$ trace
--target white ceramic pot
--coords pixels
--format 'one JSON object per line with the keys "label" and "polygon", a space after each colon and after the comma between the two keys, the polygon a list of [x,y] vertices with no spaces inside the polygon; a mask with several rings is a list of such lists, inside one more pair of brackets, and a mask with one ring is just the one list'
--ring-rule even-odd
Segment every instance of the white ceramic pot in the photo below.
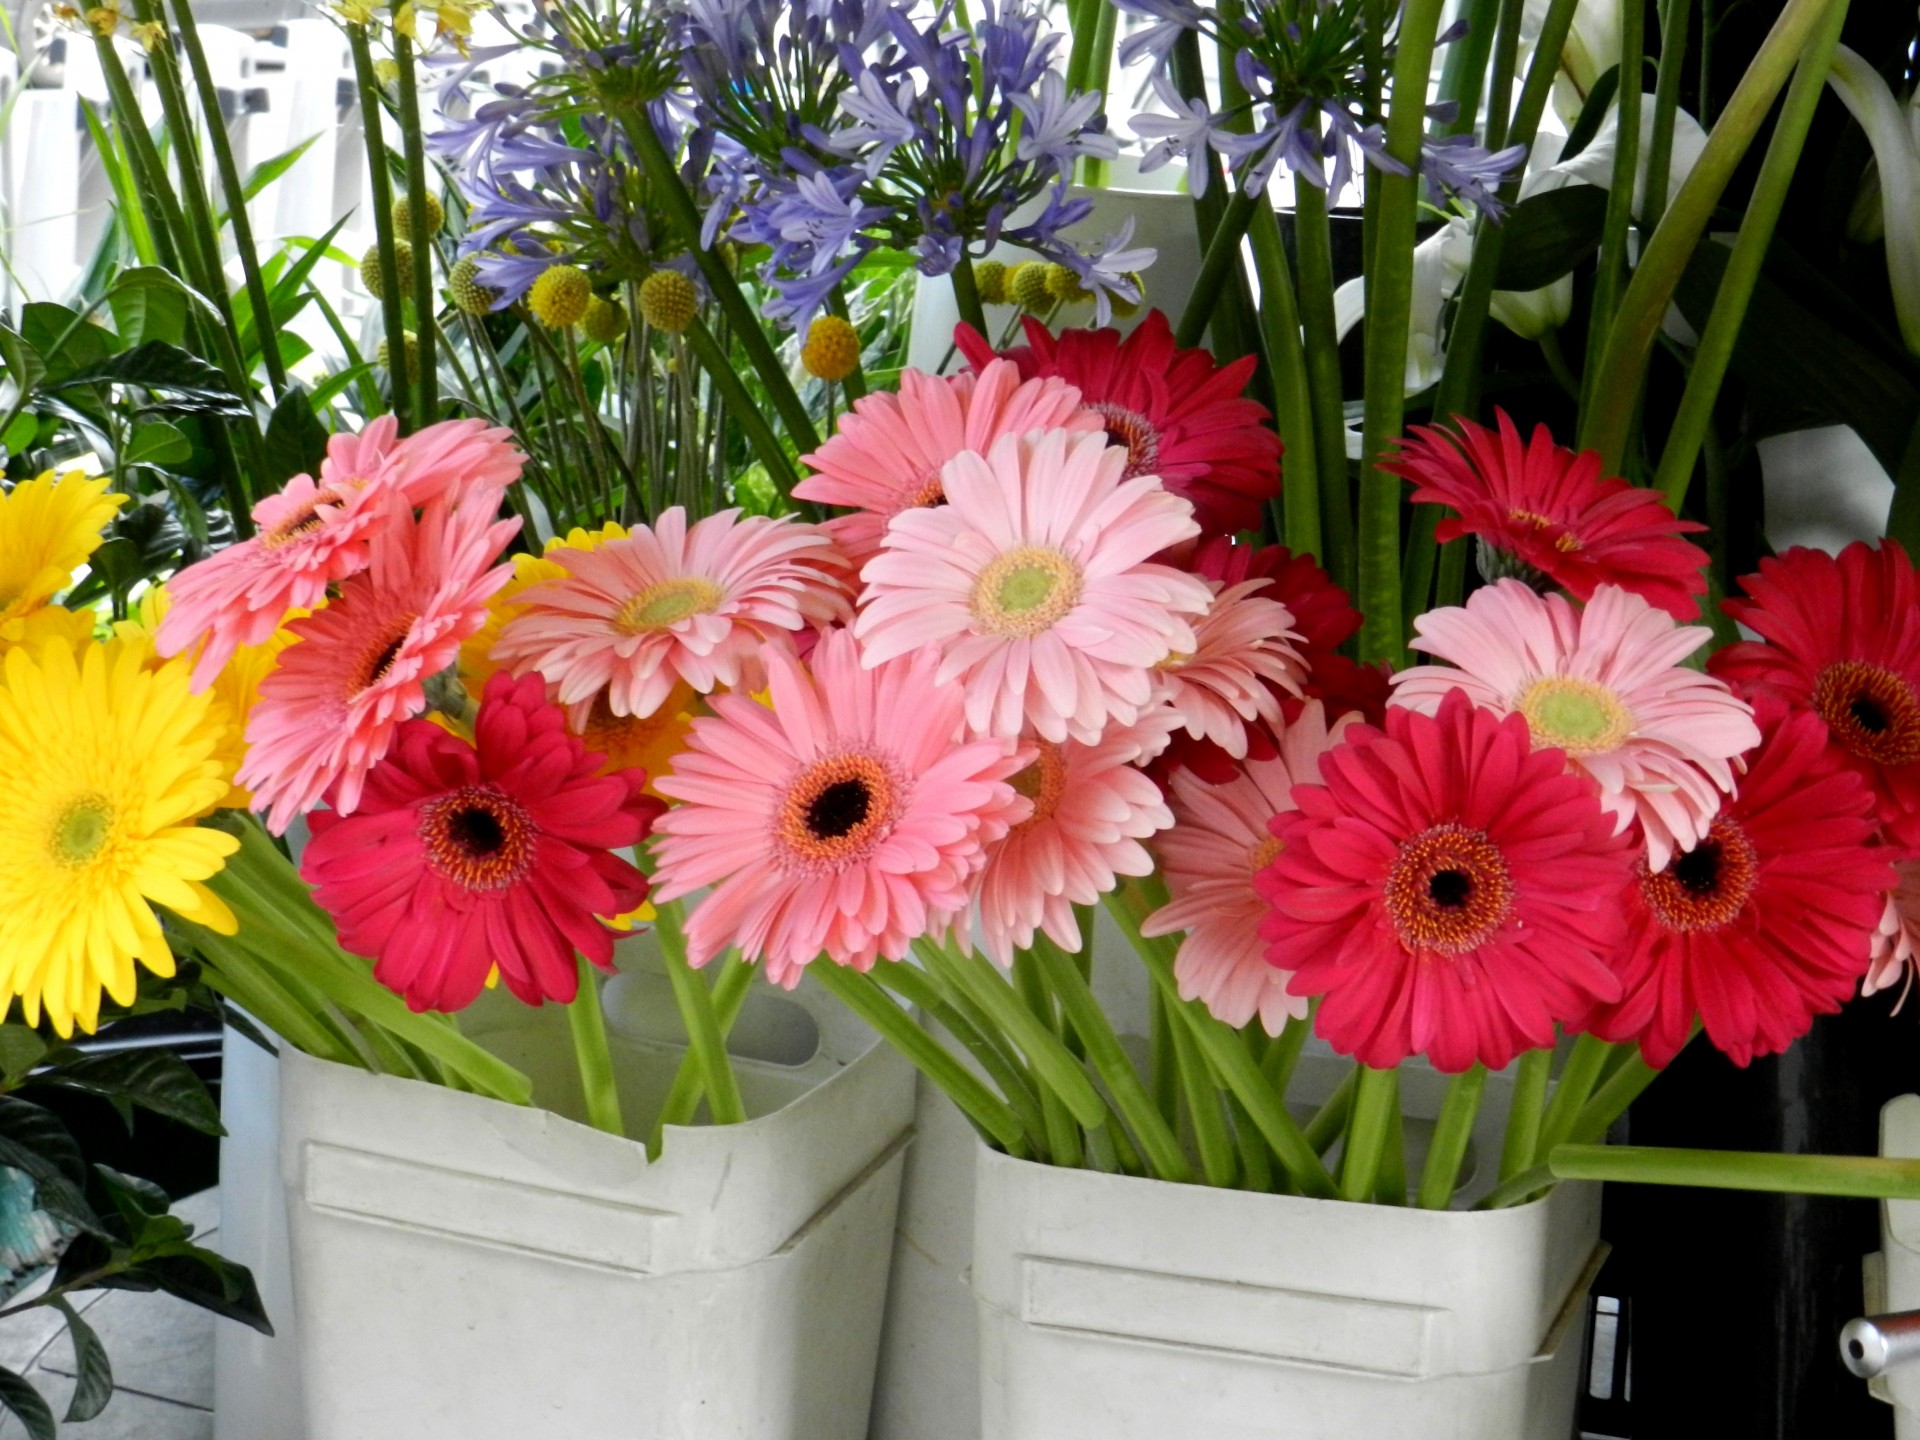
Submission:
{"label": "white ceramic pot", "polygon": [[[533,1077],[538,1109],[283,1054],[281,1136],[308,1440],[529,1440],[860,1440],[866,1433],[902,1160],[913,1098],[908,1066],[850,1017],[803,991],[793,998],[757,990],[741,1023],[797,1063],[736,1059],[748,1123],[669,1129],[661,1161],[649,1165],[643,1147],[565,1118],[581,1107],[563,1012],[489,995],[462,1020],[466,1032]],[[631,1123],[654,1114],[680,1057],[680,1048],[643,1032],[659,1024],[655,976],[643,972],[610,981],[606,997],[622,1102]],[[794,1035],[818,1032],[811,1057],[794,1054]],[[803,1026],[769,1013],[800,1005]]]}
{"label": "white ceramic pot", "polygon": [[1179,1435],[1224,1440],[1565,1440],[1573,1429],[1589,1285],[1600,1260],[1598,1186],[1564,1185],[1534,1204],[1498,1212],[1426,1211],[1179,1185],[1020,1162],[980,1146],[972,1278],[979,1309],[982,1440],[1159,1440]]}

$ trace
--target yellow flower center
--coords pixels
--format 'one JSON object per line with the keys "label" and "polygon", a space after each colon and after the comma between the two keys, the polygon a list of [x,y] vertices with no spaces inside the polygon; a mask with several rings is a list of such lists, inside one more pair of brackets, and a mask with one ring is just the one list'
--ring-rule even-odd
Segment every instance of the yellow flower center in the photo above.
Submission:
{"label": "yellow flower center", "polygon": [[1400,939],[1408,949],[1455,954],[1470,952],[1486,941],[1506,919],[1513,905],[1513,889],[1507,865],[1499,850],[1484,832],[1444,822],[1403,843],[1389,874],[1385,892],[1386,909]]}
{"label": "yellow flower center", "polygon": [[100,795],[87,795],[73,801],[54,823],[50,837],[50,850],[58,863],[70,869],[78,869],[94,861],[108,842],[113,830],[114,812],[108,801]]}
{"label": "yellow flower center", "polygon": [[1283,842],[1276,837],[1269,836],[1248,848],[1248,868],[1251,873],[1257,873],[1270,866],[1284,848]]}
{"label": "yellow flower center", "polygon": [[1518,525],[1524,524],[1540,531],[1559,530],[1553,541],[1554,547],[1563,553],[1569,553],[1582,549],[1582,543],[1578,536],[1563,528],[1550,518],[1535,512],[1515,508],[1509,510],[1507,518],[1509,522]]}
{"label": "yellow flower center", "polygon": [[719,586],[704,578],[686,577],[659,582],[633,596],[615,615],[613,623],[616,629],[627,634],[639,634],[667,628],[698,613],[711,613],[723,602],[724,595]]}
{"label": "yellow flower center", "polygon": [[1554,676],[1533,681],[1519,696],[1515,705],[1527,719],[1534,745],[1560,748],[1575,756],[1616,749],[1632,731],[1635,717],[1614,692],[1595,682],[1569,677]]}
{"label": "yellow flower center", "polygon": [[1030,637],[1045,631],[1066,615],[1079,601],[1082,577],[1077,566],[1060,551],[1030,546],[1008,551],[996,557],[982,570],[970,600],[976,620],[989,632],[1005,636]]}

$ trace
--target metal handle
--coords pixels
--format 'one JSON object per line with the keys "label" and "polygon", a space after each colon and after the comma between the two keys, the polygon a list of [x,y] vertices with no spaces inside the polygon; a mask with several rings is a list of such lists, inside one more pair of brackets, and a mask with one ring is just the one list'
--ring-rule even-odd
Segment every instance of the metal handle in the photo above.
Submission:
{"label": "metal handle", "polygon": [[1842,1329],[1839,1340],[1842,1361],[1853,1374],[1864,1379],[1875,1378],[1898,1366],[1920,1359],[1920,1310],[1853,1319]]}

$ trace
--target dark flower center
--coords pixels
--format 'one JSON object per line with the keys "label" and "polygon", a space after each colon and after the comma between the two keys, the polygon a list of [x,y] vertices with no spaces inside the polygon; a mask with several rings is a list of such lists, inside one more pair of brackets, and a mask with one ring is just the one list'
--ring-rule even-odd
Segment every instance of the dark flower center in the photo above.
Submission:
{"label": "dark flower center", "polygon": [[448,837],[453,844],[475,859],[483,859],[494,855],[504,847],[506,840],[505,831],[497,816],[489,810],[478,808],[468,808],[451,815],[446,821]]}
{"label": "dark flower center", "polygon": [[1140,475],[1157,473],[1158,447],[1158,431],[1144,415],[1111,402],[1094,402],[1089,406],[1103,417],[1106,431],[1111,442],[1127,449],[1130,459],[1123,478],[1130,479]]}
{"label": "dark flower center", "polygon": [[1445,910],[1459,910],[1465,907],[1472,895],[1473,883],[1472,876],[1463,871],[1450,869],[1435,872],[1428,881],[1429,896],[1434,904]]}
{"label": "dark flower center", "polygon": [[899,788],[885,765],[870,755],[847,753],[813,762],[791,783],[775,817],[776,838],[785,857],[803,869],[834,869],[863,860],[889,831],[898,806]]}
{"label": "dark flower center", "polygon": [[1485,832],[1443,822],[1402,843],[1387,879],[1384,897],[1386,911],[1403,944],[1408,950],[1459,954],[1472,951],[1492,937],[1509,916],[1515,900],[1509,869],[1498,847]]}
{"label": "dark flower center", "polygon": [[416,617],[408,615],[398,622],[386,638],[370,648],[357,671],[357,683],[353,688],[353,693],[357,694],[371,688],[385,679],[404,646]]}
{"label": "dark flower center", "polygon": [[1904,765],[1920,759],[1920,698],[1911,682],[1896,672],[1867,662],[1848,660],[1829,665],[1815,678],[1811,705],[1827,723],[1833,740],[1853,755],[1878,765]]}
{"label": "dark flower center", "polygon": [[821,839],[838,839],[848,834],[868,816],[873,797],[864,779],[855,778],[837,782],[820,791],[807,806],[807,826],[815,836]]}
{"label": "dark flower center", "polygon": [[443,878],[464,889],[476,891],[500,891],[520,882],[531,871],[539,834],[537,824],[516,799],[489,782],[462,787],[433,798],[421,806],[418,832],[430,865]]}
{"label": "dark flower center", "polygon": [[1759,864],[1756,850],[1737,823],[1724,817],[1714,823],[1706,839],[1692,849],[1674,858],[1665,871],[1655,874],[1643,871],[1640,881],[1642,897],[1666,929],[1686,932],[1718,929],[1734,920],[1743,911],[1757,884]]}

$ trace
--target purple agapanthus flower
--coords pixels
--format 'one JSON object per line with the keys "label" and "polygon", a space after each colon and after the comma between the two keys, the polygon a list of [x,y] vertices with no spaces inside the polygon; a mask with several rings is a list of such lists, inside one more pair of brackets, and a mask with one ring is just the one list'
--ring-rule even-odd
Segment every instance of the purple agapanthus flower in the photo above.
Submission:
{"label": "purple agapanthus flower", "polygon": [[1469,135],[1462,134],[1439,138],[1430,137],[1423,143],[1421,171],[1429,196],[1437,206],[1450,194],[1478,208],[1491,219],[1498,220],[1505,211],[1497,193],[1499,187],[1526,160],[1527,148],[1517,145],[1493,153]]}
{"label": "purple agapanthus flower", "polygon": [[1112,299],[1116,296],[1130,304],[1138,304],[1142,295],[1137,273],[1150,267],[1158,257],[1153,247],[1129,248],[1135,226],[1135,219],[1129,215],[1122,223],[1121,227],[1084,255],[1067,252],[1062,259],[1076,274],[1082,287],[1091,294],[1096,310],[1096,322],[1103,327],[1112,319]]}

